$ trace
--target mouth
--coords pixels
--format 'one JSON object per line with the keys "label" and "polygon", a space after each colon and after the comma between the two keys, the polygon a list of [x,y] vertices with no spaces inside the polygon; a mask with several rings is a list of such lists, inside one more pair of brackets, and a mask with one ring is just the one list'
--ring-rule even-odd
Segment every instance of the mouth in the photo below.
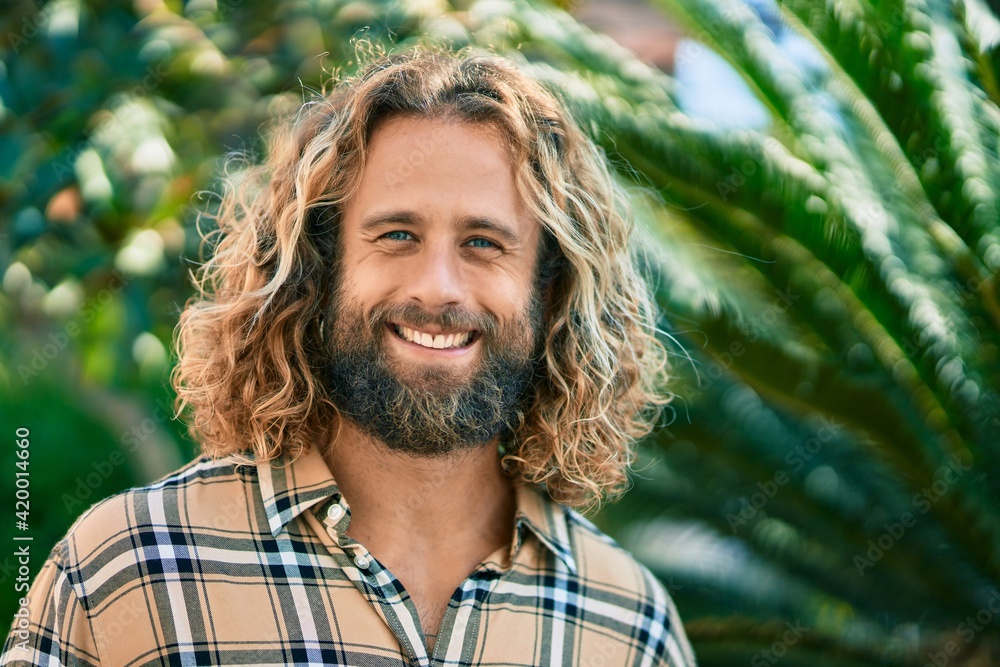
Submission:
{"label": "mouth", "polygon": [[427,332],[390,322],[386,326],[399,338],[404,341],[427,349],[444,350],[460,350],[470,348],[480,336],[480,331],[474,330],[434,333]]}

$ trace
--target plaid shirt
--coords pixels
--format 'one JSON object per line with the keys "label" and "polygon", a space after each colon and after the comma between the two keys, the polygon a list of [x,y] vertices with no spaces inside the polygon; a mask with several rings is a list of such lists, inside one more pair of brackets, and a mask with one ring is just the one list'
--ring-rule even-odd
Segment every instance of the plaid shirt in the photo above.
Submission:
{"label": "plaid shirt", "polygon": [[199,458],[157,482],[112,496],[91,507],[56,545],[28,592],[29,620],[19,635],[17,616],[0,658],[0,665],[339,665],[392,667],[442,665],[573,666],[621,665],[694,666],[693,654],[673,604],[662,584],[627,552],[574,510],[558,505],[534,487],[519,484],[513,542],[482,562],[453,594],[430,656],[422,635],[416,607],[398,580],[346,532],[352,514],[320,453],[310,449],[295,460],[242,466],[230,459]]}

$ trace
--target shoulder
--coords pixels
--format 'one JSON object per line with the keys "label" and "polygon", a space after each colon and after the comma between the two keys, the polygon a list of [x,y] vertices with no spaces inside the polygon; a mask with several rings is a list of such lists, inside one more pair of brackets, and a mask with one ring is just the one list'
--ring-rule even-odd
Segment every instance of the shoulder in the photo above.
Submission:
{"label": "shoulder", "polygon": [[633,554],[574,509],[565,508],[565,517],[579,576],[600,585],[617,587],[622,595],[627,594],[655,603],[659,606],[665,604],[667,595],[665,588],[646,566],[638,561]]}
{"label": "shoulder", "polygon": [[97,502],[83,513],[51,551],[22,602],[26,610],[8,639],[8,648],[15,639],[19,648],[0,655],[0,663],[65,664],[134,664],[122,657],[137,647],[154,646],[151,609],[156,607],[160,620],[168,618],[177,574],[195,572],[196,547],[215,545],[238,535],[242,526],[259,525],[260,512],[248,511],[250,504],[256,509],[256,470],[233,459],[212,459],[203,456],[146,485],[131,488]]}
{"label": "shoulder", "polygon": [[695,665],[694,657],[679,614],[667,588],[653,572],[630,552],[576,510],[565,508],[565,515],[573,553],[577,568],[577,575],[593,596],[625,608],[631,616],[630,621],[646,638],[648,645],[671,666],[686,667]]}
{"label": "shoulder", "polygon": [[139,549],[146,543],[144,536],[165,532],[173,535],[197,528],[223,528],[227,522],[246,521],[248,496],[246,487],[255,483],[256,470],[230,457],[214,459],[203,456],[148,484],[127,489],[99,501],[83,513],[72,525],[61,543],[60,558],[64,567],[74,569],[101,561],[129,549]]}

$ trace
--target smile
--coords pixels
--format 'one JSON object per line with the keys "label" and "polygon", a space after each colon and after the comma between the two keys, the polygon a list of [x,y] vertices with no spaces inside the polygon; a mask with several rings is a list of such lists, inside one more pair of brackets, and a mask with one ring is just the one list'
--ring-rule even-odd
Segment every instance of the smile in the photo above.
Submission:
{"label": "smile", "polygon": [[416,344],[426,348],[437,349],[459,349],[469,346],[475,337],[476,331],[472,330],[467,331],[436,334],[421,331],[401,325],[389,323],[389,325],[398,337],[408,342]]}

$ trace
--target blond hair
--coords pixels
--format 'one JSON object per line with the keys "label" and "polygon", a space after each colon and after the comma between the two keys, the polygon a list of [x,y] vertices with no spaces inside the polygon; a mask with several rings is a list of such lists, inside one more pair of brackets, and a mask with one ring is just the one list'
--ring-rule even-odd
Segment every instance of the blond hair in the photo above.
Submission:
{"label": "blond hair", "polygon": [[667,379],[667,352],[655,336],[656,305],[634,259],[633,219],[626,195],[613,180],[602,152],[583,134],[556,97],[505,59],[487,53],[413,49],[381,58],[301,107],[293,122],[280,123],[268,143],[267,159],[228,181],[216,214],[217,230],[203,239],[218,244],[194,277],[197,292],[184,307],[176,332],[178,363],[171,374],[178,414],[190,409],[189,431],[208,456],[219,457],[251,450],[258,462],[320,443],[340,415],[314,372],[323,350],[318,326],[338,254],[337,225],[342,204],[357,185],[372,134],[387,118],[402,115],[486,124],[498,129],[514,164],[517,188],[546,238],[539,269],[550,285],[544,325],[543,373],[531,385],[532,395],[501,461],[505,471],[529,483],[542,484],[556,501],[588,510],[626,489],[636,439],[650,433],[667,398],[660,392]]}

